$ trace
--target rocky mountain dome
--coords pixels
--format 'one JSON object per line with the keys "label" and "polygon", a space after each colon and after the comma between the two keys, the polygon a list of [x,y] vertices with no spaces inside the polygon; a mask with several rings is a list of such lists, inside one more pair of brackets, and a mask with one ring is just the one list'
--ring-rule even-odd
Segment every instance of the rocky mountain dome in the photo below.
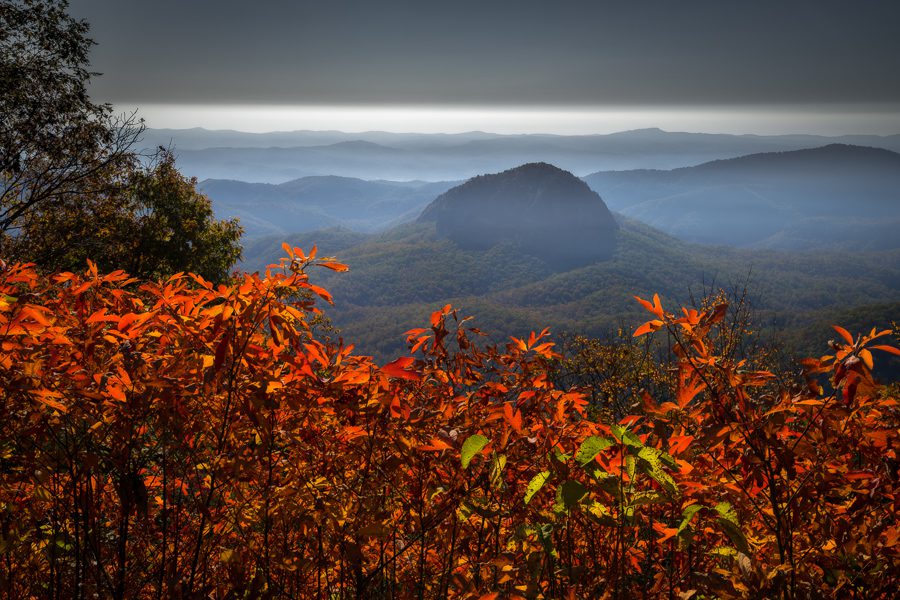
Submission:
{"label": "rocky mountain dome", "polygon": [[437,197],[421,214],[419,222],[434,221],[438,234],[455,242],[464,249],[486,249],[503,242],[510,242],[558,267],[575,267],[611,257],[615,244],[616,222],[600,196],[573,174],[546,163],[529,163],[500,173],[477,176]]}

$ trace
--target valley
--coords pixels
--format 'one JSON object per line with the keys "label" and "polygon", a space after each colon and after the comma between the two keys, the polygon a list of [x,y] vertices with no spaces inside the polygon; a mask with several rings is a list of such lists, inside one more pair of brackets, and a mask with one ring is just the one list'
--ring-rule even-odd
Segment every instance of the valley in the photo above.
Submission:
{"label": "valley", "polygon": [[[632,296],[659,293],[672,303],[685,303],[719,287],[740,294],[746,287],[760,327],[795,353],[814,352],[823,345],[822,319],[852,313],[886,325],[900,313],[900,154],[888,149],[851,145],[811,136],[709,136],[648,130],[609,136],[560,137],[555,148],[595,148],[601,139],[652,164],[653,156],[683,148],[715,155],[714,160],[675,169],[595,170],[579,179],[554,164],[532,163],[465,181],[395,181],[343,176],[308,176],[278,184],[209,179],[200,183],[220,218],[239,217],[245,229],[242,269],[261,270],[282,256],[282,242],[318,249],[351,265],[349,273],[313,275],[336,299],[328,315],[343,334],[354,340],[359,350],[384,359],[404,351],[403,332],[421,324],[435,307],[451,303],[477,318],[478,325],[499,340],[547,325],[556,333],[604,336],[635,323],[641,312]],[[223,132],[190,132],[189,147],[204,143],[260,143],[329,142],[377,154],[375,144],[398,143],[428,151],[484,144],[493,145],[497,157],[529,140],[535,153],[545,157],[552,136],[428,135],[313,133],[251,135]],[[775,147],[776,151],[731,157],[739,148]],[[813,148],[792,149],[796,144],[832,141]],[[884,146],[892,146],[894,138],[879,138]],[[428,168],[409,173],[417,177],[427,175]]]}

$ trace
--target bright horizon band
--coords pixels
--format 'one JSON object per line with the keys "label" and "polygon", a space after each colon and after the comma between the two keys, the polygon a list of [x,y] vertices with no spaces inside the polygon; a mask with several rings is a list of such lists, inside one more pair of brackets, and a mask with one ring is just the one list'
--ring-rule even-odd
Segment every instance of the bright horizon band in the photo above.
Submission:
{"label": "bright horizon band", "polygon": [[669,131],[763,135],[796,134],[838,135],[859,134],[889,135],[900,134],[900,105],[830,105],[671,107],[579,107],[347,106],[156,104],[119,103],[114,105],[117,112],[129,112],[135,109],[151,128],[183,129],[196,127],[254,132],[309,130],[338,130],[348,132],[381,131],[404,133],[456,133],[479,131],[503,134],[541,133],[567,135],[606,134],[629,130],[656,127]]}

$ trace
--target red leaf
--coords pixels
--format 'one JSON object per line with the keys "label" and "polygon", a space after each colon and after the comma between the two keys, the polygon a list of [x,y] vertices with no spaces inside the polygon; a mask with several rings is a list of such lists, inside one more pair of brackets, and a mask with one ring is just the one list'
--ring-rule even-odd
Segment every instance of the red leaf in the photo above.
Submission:
{"label": "red leaf", "polygon": [[421,374],[416,371],[407,369],[414,364],[414,357],[400,357],[394,361],[383,366],[380,371],[391,377],[417,381],[421,379]]}
{"label": "red leaf", "polygon": [[223,364],[231,341],[231,336],[229,332],[225,334],[216,349],[213,367],[215,371],[219,371]]}

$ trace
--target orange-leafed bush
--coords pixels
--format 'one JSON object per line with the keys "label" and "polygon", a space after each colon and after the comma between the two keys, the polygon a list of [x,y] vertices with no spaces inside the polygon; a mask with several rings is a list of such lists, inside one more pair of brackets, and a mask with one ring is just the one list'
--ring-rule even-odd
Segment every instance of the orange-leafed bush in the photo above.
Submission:
{"label": "orange-leafed bush", "polygon": [[313,296],[329,301],[328,292],[310,283],[305,270],[315,265],[343,271],[344,265],[290,248],[281,268],[216,287],[189,273],[158,283],[135,281],[123,273],[41,276],[27,264],[4,267],[0,273],[0,593],[7,597],[317,597],[432,598],[700,596],[809,596],[889,593],[898,583],[896,503],[898,424],[896,401],[871,379],[872,350],[898,351],[872,342],[878,334],[836,344],[836,355],[808,363],[807,384],[799,388],[711,352],[723,309],[668,315],[658,301],[645,304],[655,317],[640,333],[667,327],[676,343],[678,383],[659,398],[643,397],[643,411],[614,423],[594,422],[584,392],[555,389],[550,371],[556,356],[545,332],[492,348],[449,306],[435,312],[427,327],[409,332],[410,354],[381,367],[342,344],[315,339]]}

